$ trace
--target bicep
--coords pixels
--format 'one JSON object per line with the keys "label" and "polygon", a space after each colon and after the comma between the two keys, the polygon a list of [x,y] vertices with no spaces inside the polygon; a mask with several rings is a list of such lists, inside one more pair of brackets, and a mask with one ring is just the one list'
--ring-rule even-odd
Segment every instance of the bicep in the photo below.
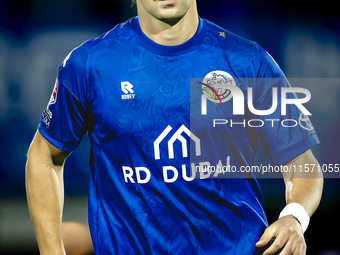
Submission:
{"label": "bicep", "polygon": [[68,156],[70,153],[70,151],[62,151],[57,148],[53,145],[37,131],[30,146],[28,153],[28,160],[35,160],[33,161],[39,160],[44,162],[41,163],[52,164],[56,166],[61,166],[63,165],[65,160]]}
{"label": "bicep", "polygon": [[290,161],[283,164],[283,168],[286,171],[282,171],[285,183],[287,183],[294,175],[294,177],[307,178],[313,178],[315,174],[317,174],[318,173],[316,169],[319,164],[317,160],[310,149],[308,149],[308,150],[291,160]]}

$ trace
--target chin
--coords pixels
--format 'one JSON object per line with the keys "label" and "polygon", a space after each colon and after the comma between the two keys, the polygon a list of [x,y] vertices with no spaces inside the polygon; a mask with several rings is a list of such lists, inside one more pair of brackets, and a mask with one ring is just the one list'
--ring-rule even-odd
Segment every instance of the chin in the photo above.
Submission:
{"label": "chin", "polygon": [[185,14],[179,12],[175,10],[164,10],[160,11],[158,16],[159,20],[161,20],[165,22],[168,21],[177,21],[181,19]]}

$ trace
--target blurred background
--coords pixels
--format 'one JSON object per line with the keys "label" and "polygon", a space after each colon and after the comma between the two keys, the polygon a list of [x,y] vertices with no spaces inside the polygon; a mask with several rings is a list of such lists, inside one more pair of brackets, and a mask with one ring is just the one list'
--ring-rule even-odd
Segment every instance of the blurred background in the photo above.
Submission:
{"label": "blurred background", "polygon": [[[24,170],[27,150],[36,130],[42,112],[49,101],[59,66],[70,51],[86,40],[98,36],[122,22],[136,15],[136,9],[129,0],[61,0],[57,1],[35,0],[0,0],[0,254],[38,254],[33,227],[29,215],[25,198]],[[290,80],[293,86],[304,87],[311,91],[312,99],[306,107],[313,114],[311,118],[321,142],[313,151],[320,164],[340,164],[339,134],[340,122],[339,114],[340,76],[340,14],[336,2],[328,0],[321,1],[285,0],[239,0],[235,1],[217,0],[197,0],[200,16],[207,19],[232,32],[257,42],[273,56]],[[308,248],[307,254],[324,255],[340,255],[339,233],[340,225],[340,179],[327,178],[325,182],[323,199],[318,210],[313,217],[310,226],[305,235]],[[65,169],[65,201],[64,220],[81,222],[87,225],[87,199],[89,142],[86,137],[80,147],[68,158]],[[270,222],[275,221],[285,204],[283,181],[278,179],[259,179],[264,194],[266,211]],[[257,161],[267,161],[260,149]]]}

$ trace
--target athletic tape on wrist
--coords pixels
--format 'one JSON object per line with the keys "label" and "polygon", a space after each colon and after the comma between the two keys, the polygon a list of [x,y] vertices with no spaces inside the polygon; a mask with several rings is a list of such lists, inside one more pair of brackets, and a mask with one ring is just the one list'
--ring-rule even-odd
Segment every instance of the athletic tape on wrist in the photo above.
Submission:
{"label": "athletic tape on wrist", "polygon": [[299,222],[302,227],[303,231],[303,233],[305,232],[308,226],[310,219],[310,218],[306,211],[302,205],[298,203],[288,203],[281,212],[279,216],[279,219],[287,215],[291,215],[295,217]]}

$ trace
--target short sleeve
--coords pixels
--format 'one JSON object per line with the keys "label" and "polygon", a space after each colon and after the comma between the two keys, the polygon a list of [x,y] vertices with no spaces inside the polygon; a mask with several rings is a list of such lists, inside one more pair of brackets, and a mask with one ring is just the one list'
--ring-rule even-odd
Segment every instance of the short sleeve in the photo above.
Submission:
{"label": "short sleeve", "polygon": [[38,129],[42,136],[46,139],[53,145],[60,150],[67,151],[71,151],[76,149],[87,131],[86,113],[87,111],[87,100],[86,65],[88,54],[85,43],[75,49],[68,55],[59,69],[58,76],[49,102],[46,108],[41,115],[41,120]]}
{"label": "short sleeve", "polygon": [[[253,55],[255,72],[257,76],[254,83],[253,94],[253,104],[255,109],[262,110],[267,110],[271,108],[273,103],[273,88],[277,88],[277,107],[275,111],[268,115],[258,115],[252,114],[252,119],[259,119],[256,129],[267,155],[271,157],[275,164],[282,164],[291,160],[319,143],[319,141],[309,117],[304,115],[300,109],[295,104],[286,104],[286,115],[282,115],[281,109],[282,99],[281,94],[282,88],[286,88],[291,87],[283,72],[271,56],[264,50],[258,46],[254,49]],[[297,98],[296,93],[287,93],[286,97],[290,99]]]}

